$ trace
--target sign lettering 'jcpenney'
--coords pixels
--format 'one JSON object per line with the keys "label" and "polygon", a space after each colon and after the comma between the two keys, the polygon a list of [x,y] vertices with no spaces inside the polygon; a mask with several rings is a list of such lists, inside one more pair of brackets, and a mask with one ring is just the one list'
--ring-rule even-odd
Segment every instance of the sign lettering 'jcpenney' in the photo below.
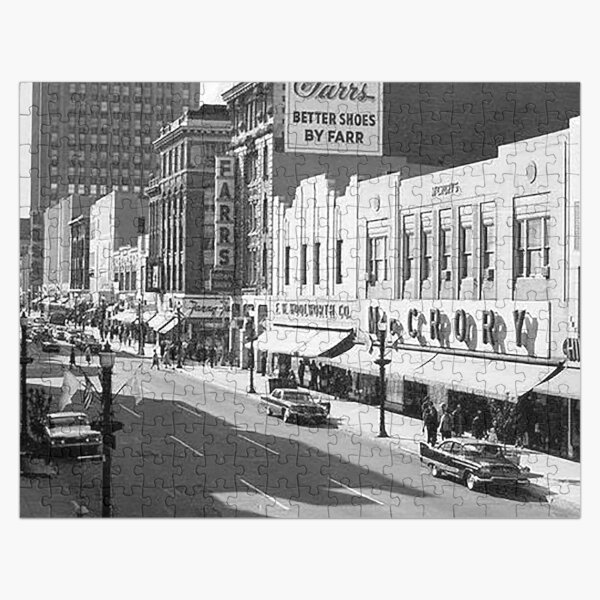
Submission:
{"label": "sign lettering 'jcpenney'", "polygon": [[358,155],[382,155],[382,84],[377,82],[297,82],[287,84],[285,123],[285,152],[301,152]]}
{"label": "sign lettering 'jcpenney'", "polygon": [[234,159],[230,157],[215,157],[215,212],[214,223],[215,227],[214,260],[214,266],[216,270],[232,271],[234,267],[234,201],[233,197],[234,183]]}
{"label": "sign lettering 'jcpenney'", "polygon": [[485,308],[466,302],[464,306],[433,307],[426,309],[405,305],[399,310],[388,311],[377,306],[370,306],[368,310],[368,332],[376,336],[381,318],[385,313],[390,333],[399,343],[423,347],[460,348],[475,351],[492,351],[505,354],[526,354],[530,356],[546,356],[548,349],[548,318],[539,305],[535,307],[517,305],[503,309]]}

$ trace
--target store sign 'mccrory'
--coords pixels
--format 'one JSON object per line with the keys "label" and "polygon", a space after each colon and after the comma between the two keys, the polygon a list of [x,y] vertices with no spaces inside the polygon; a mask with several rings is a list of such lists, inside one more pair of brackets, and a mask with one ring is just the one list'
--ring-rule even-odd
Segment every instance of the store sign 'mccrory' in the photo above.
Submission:
{"label": "store sign 'mccrory'", "polygon": [[421,347],[465,349],[477,352],[493,352],[545,357],[547,350],[548,320],[538,305],[534,308],[515,306],[505,309],[483,308],[467,301],[464,306],[433,307],[426,309],[403,305],[400,310],[387,311],[377,306],[370,306],[368,310],[368,331],[373,335],[377,334],[379,321],[385,315],[392,339],[402,344],[417,345]]}

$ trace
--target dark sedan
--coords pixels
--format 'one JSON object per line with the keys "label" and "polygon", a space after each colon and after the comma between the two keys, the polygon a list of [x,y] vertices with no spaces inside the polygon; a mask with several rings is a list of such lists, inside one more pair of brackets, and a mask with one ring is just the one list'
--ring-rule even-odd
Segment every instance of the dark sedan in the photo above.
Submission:
{"label": "dark sedan", "polygon": [[47,339],[41,342],[41,348],[43,352],[50,353],[60,353],[60,347],[58,343],[54,340],[50,339]]}
{"label": "dark sedan", "polygon": [[471,438],[451,438],[433,446],[423,442],[420,443],[420,455],[421,463],[430,467],[433,477],[438,477],[446,475],[457,479],[465,484],[471,490],[481,484],[502,485],[526,484],[531,479],[539,476],[529,472],[529,468],[521,468],[505,456],[500,445]]}
{"label": "dark sedan", "polygon": [[85,351],[86,348],[89,347],[92,354],[98,354],[101,350],[101,343],[92,336],[83,334],[77,337],[74,342],[75,346],[82,351]]}

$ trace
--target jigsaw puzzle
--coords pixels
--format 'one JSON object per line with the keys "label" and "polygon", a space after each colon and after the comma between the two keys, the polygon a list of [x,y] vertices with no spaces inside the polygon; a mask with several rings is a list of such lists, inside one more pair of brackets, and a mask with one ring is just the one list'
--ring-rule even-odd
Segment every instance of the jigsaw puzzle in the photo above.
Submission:
{"label": "jigsaw puzzle", "polygon": [[21,387],[21,517],[515,518],[580,517],[580,88],[574,83],[226,82],[215,83],[51,82],[21,85],[22,156],[26,163],[21,192],[20,249]]}

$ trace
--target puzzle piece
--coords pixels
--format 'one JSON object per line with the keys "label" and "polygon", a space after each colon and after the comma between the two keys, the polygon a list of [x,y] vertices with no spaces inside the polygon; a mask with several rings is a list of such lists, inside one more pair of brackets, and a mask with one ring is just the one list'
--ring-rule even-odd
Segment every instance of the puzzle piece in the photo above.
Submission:
{"label": "puzzle piece", "polygon": [[[101,517],[106,499],[113,517],[462,518],[578,517],[580,509],[580,162],[579,84],[550,83],[207,82],[203,83],[32,83],[33,104],[21,87],[20,120],[32,124],[32,135],[20,137],[21,179],[30,185],[30,197],[21,199],[21,305],[28,319],[23,323],[28,413],[21,459],[21,515],[31,517]],[[47,412],[73,416],[79,424],[52,428]],[[92,430],[103,431],[105,407],[117,426],[99,443]]]}

